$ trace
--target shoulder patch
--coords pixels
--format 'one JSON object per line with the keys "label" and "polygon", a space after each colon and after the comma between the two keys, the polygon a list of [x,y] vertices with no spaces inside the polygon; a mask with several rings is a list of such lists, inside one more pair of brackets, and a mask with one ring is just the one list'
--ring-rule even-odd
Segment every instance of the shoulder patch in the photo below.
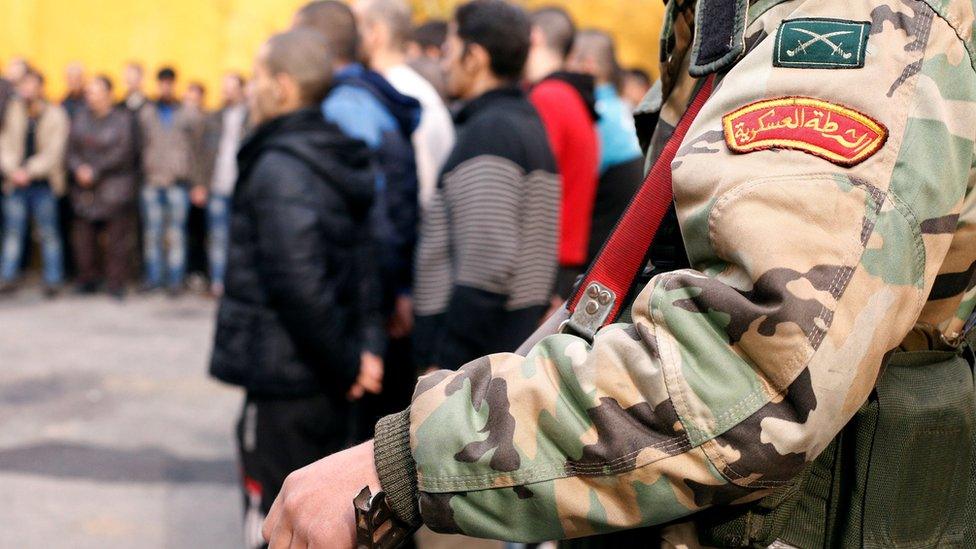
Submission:
{"label": "shoulder patch", "polygon": [[776,148],[798,150],[821,157],[835,164],[848,167],[856,165],[873,155],[883,146],[889,135],[885,126],[864,114],[849,108],[823,100],[805,97],[782,97],[758,101],[723,116],[724,137],[731,151],[741,154]]}
{"label": "shoulder patch", "polygon": [[773,64],[777,67],[813,69],[852,69],[864,67],[867,41],[870,33],[871,23],[823,18],[801,18],[783,21],[778,30],[774,48]]}

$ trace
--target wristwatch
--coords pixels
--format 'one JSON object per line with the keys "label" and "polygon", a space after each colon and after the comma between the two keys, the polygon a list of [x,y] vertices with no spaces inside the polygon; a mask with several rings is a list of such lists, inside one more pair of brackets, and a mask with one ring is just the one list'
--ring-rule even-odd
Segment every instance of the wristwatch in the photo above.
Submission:
{"label": "wristwatch", "polygon": [[385,492],[380,491],[374,496],[367,485],[354,500],[357,532],[357,549],[396,549],[407,541],[417,529],[409,526],[396,518],[387,501]]}

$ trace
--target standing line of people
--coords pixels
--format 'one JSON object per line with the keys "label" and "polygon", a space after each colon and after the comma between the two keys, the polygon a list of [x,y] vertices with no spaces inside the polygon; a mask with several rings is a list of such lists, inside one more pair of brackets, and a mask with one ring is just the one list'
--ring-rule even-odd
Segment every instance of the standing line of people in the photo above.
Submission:
{"label": "standing line of people", "polygon": [[0,82],[0,169],[3,175],[2,196],[3,231],[0,258],[0,293],[11,294],[21,286],[32,226],[41,246],[43,293],[50,298],[60,293],[68,276],[73,274],[79,293],[105,292],[119,299],[124,297],[138,259],[136,244],[141,236],[144,277],[141,289],[146,292],[164,288],[174,297],[185,289],[187,276],[188,222],[192,206],[207,212],[206,235],[194,235],[194,242],[206,242],[212,294],[222,293],[228,243],[228,212],[236,176],[236,153],[247,131],[248,117],[243,76],[228,73],[223,82],[223,108],[210,114],[204,108],[204,87],[190,82],[182,99],[176,97],[176,71],[166,66],[157,73],[158,98],[151,100],[143,89],[144,69],[137,63],[129,63],[122,74],[126,89],[121,101],[116,102],[113,82],[103,74],[87,79],[81,64],[71,63],[65,73],[68,92],[60,104],[47,100],[44,75],[19,58],[10,61]]}
{"label": "standing line of people", "polygon": [[458,8],[453,25],[431,21],[416,28],[406,0],[315,0],[296,12],[289,31],[273,36],[256,55],[251,83],[233,72],[221,80],[222,108],[207,113],[204,86],[191,82],[179,96],[177,72],[166,66],[155,74],[155,97],[146,92],[144,67],[132,61],[125,68],[120,102],[109,77],[88,78],[78,63],[66,70],[68,93],[60,105],[44,100],[44,77],[25,64],[11,64],[0,87],[0,168],[3,174],[2,290],[18,288],[32,220],[42,241],[44,291],[54,296],[73,272],[80,291],[124,298],[141,257],[143,292],[182,293],[198,256],[204,256],[212,295],[221,296],[210,372],[218,379],[243,388],[246,396],[237,428],[248,543],[260,546],[260,525],[288,473],[334,451],[371,437],[376,420],[408,405],[417,376],[434,369],[457,369],[478,356],[513,350],[534,330],[554,303],[567,296],[640,181],[640,157],[622,90],[626,75],[618,66],[611,37],[597,31],[578,31],[567,11],[547,7],[528,14],[502,0],[477,0]]}
{"label": "standing line of people", "polygon": [[[633,182],[600,175],[634,159],[629,151],[601,151],[600,141],[636,146],[636,134],[622,120],[626,108],[615,86],[621,75],[612,48],[591,46],[564,10],[547,7],[529,15],[501,0],[477,0],[457,9],[454,25],[429,23],[414,29],[409,4],[403,0],[315,0],[296,11],[290,31],[272,37],[256,56],[250,106],[252,129],[238,156],[236,187],[226,211],[230,212],[229,250],[211,368],[213,376],[246,390],[237,430],[248,546],[261,546],[260,526],[288,473],[322,456],[371,437],[377,419],[407,406],[418,375],[434,369],[457,369],[479,356],[512,350],[534,331],[557,296],[567,296],[589,261],[591,243],[604,238],[593,218],[629,199],[640,180],[639,166]],[[213,189],[230,181],[229,157],[224,169],[218,154]],[[239,127],[241,120],[225,109],[223,127]],[[610,207],[596,204],[604,194],[615,201]]]}

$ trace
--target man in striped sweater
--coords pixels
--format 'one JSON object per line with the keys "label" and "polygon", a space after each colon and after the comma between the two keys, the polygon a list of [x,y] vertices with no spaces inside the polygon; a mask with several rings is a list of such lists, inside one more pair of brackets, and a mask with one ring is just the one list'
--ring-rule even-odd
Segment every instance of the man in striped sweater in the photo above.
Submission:
{"label": "man in striped sweater", "polygon": [[423,223],[417,258],[416,297],[416,350],[420,367],[455,369],[485,354],[513,350],[535,330],[548,304],[556,277],[560,194],[556,165],[540,117],[517,85],[528,54],[530,25],[525,14],[518,8],[499,1],[474,2],[457,10],[456,24],[447,41],[449,92],[467,102],[456,118],[458,141],[443,170],[431,208]]}

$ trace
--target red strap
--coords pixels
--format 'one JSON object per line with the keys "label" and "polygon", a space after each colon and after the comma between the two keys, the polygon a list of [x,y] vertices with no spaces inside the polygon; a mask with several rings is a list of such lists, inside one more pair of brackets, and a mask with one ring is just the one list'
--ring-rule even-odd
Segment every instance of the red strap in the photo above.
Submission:
{"label": "red strap", "polygon": [[604,325],[612,323],[618,316],[622,305],[636,278],[644,267],[644,261],[663,220],[673,201],[671,165],[692,123],[711,94],[713,87],[714,75],[710,75],[705,81],[687,110],[623,216],[579,287],[569,304],[569,311],[575,311],[587,288],[594,283],[598,283],[613,291],[618,296]]}

